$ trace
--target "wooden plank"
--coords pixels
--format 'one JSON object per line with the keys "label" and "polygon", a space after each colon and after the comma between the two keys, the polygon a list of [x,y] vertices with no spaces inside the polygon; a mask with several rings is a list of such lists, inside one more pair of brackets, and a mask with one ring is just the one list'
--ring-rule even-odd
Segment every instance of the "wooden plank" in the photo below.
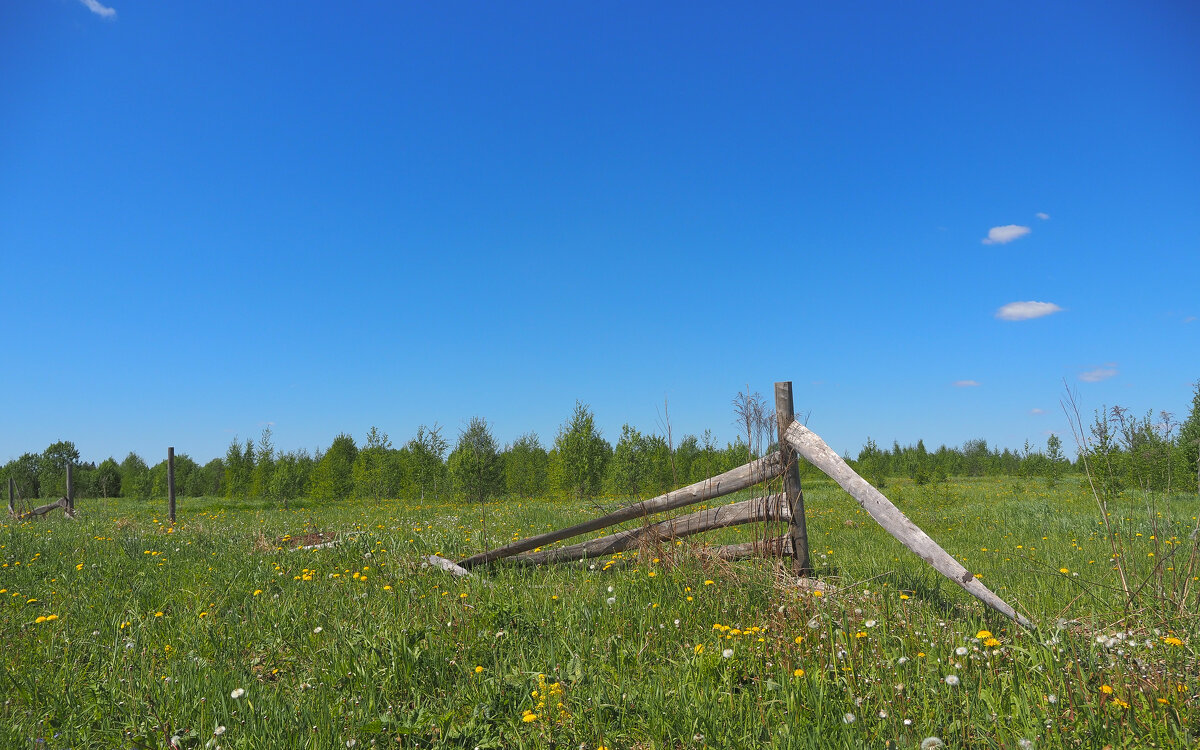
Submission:
{"label": "wooden plank", "polygon": [[820,437],[797,422],[793,422],[786,431],[786,439],[803,457],[832,478],[847,492],[889,533],[945,576],[996,611],[1026,628],[1032,628],[1033,624],[992,592],[961,564],[947,553],[882,494],[847,465]]}
{"label": "wooden plank", "polygon": [[699,554],[726,560],[738,560],[756,557],[777,557],[790,554],[792,549],[792,542],[789,534],[768,539],[735,544],[704,547],[698,549]]}
{"label": "wooden plank", "polygon": [[774,520],[788,520],[789,510],[779,494],[755,498],[700,511],[650,525],[627,530],[611,535],[557,549],[525,553],[508,559],[514,562],[529,565],[598,558],[640,546],[644,543],[649,544],[683,538],[717,529],[750,523]]}
{"label": "wooden plank", "polygon": [[174,460],[174,447],[168,447],[168,455],[167,459],[168,463],[167,469],[168,491],[168,501],[169,505],[168,510],[169,519],[170,523],[174,524],[176,519],[176,496],[175,483]]}
{"label": "wooden plank", "polygon": [[67,498],[64,496],[53,502],[45,505],[34,508],[18,517],[21,521],[36,516],[42,516],[55,509],[61,508],[69,517],[73,515],[68,504]]}
{"label": "wooden plank", "polygon": [[775,403],[780,455],[784,465],[783,484],[785,500],[790,510],[789,536],[794,575],[805,576],[812,574],[805,517],[804,497],[799,474],[798,460],[795,451],[784,437],[788,428],[795,420],[792,381],[775,382]]}
{"label": "wooden plank", "polygon": [[779,476],[783,468],[777,452],[722,474],[648,500],[627,506],[607,515],[565,528],[529,537],[467,558],[458,563],[467,570],[476,565],[488,563],[583,534],[632,520],[730,494]]}

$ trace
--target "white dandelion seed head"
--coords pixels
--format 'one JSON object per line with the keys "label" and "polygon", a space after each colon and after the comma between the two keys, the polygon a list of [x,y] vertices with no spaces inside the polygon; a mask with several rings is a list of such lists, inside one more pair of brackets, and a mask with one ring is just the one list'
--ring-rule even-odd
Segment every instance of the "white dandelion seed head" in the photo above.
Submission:
{"label": "white dandelion seed head", "polygon": [[613,593],[614,589],[611,585],[607,587],[608,594],[609,593]]}
{"label": "white dandelion seed head", "polygon": [[959,656],[965,656],[968,652],[968,648],[964,646],[960,646],[955,649],[955,654]]}
{"label": "white dandelion seed head", "polygon": [[944,742],[939,738],[935,736],[925,738],[921,741],[920,746],[921,750],[933,750],[936,748],[941,748],[945,746]]}
{"label": "white dandelion seed head", "polygon": [[945,677],[945,683],[949,686],[953,687],[958,685],[960,681],[957,675],[951,674]]}
{"label": "white dandelion seed head", "polygon": [[726,659],[731,658],[734,653],[733,649],[727,648],[722,651],[722,657]]}
{"label": "white dandelion seed head", "polygon": [[903,720],[903,725],[906,726],[911,726],[912,724],[912,720],[907,718]]}
{"label": "white dandelion seed head", "polygon": [[319,634],[323,631],[323,627],[319,626],[318,626],[314,628],[312,632],[315,634]]}
{"label": "white dandelion seed head", "polygon": [[867,620],[864,624],[866,628],[874,628],[877,624],[876,620],[871,619],[873,620]]}
{"label": "white dandelion seed head", "polygon": [[235,688],[230,694],[231,698],[235,699],[239,699],[245,695],[246,690],[242,688]]}
{"label": "white dandelion seed head", "polygon": [[807,626],[810,629],[816,629],[820,627],[820,622],[819,618],[814,617],[808,621]]}
{"label": "white dandelion seed head", "polygon": [[1022,738],[1018,740],[1018,746],[1023,750],[1031,750],[1035,747],[1033,741],[1027,738]]}
{"label": "white dandelion seed head", "polygon": [[227,731],[226,727],[223,725],[218,725],[213,732],[214,736],[219,736],[223,734]]}
{"label": "white dandelion seed head", "polygon": [[609,605],[613,605],[616,601],[615,597],[610,597],[606,599],[606,603]]}
{"label": "white dandelion seed head", "polygon": [[908,657],[905,656],[901,656],[897,661],[897,665],[902,665],[908,662],[909,661]]}
{"label": "white dandelion seed head", "polygon": [[881,719],[885,719],[889,716],[886,710],[880,710],[878,713],[879,718]]}
{"label": "white dandelion seed head", "polygon": [[1057,703],[1058,698],[1056,694],[1051,694],[1047,696],[1047,698],[1048,702],[1052,704]]}
{"label": "white dandelion seed head", "polygon": [[845,724],[850,724],[856,721],[857,717],[852,713],[848,712],[843,715],[843,720]]}

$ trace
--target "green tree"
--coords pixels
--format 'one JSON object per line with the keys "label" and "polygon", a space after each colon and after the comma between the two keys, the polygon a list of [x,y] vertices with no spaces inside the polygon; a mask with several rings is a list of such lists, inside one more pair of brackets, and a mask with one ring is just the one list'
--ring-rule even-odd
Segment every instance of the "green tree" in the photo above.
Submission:
{"label": "green tree", "polygon": [[68,465],[74,466],[79,463],[80,455],[72,441],[58,441],[48,446],[41,454],[38,467],[38,482],[41,495],[47,497],[62,496],[66,494],[66,469]]}
{"label": "green tree", "polygon": [[224,462],[225,472],[224,485],[226,498],[242,498],[250,495],[253,477],[254,461],[254,447],[252,441],[248,440],[244,445],[235,437],[228,448]]}
{"label": "green tree", "polygon": [[214,458],[204,465],[201,470],[202,489],[197,496],[221,497],[224,493],[225,465],[222,458]]}
{"label": "green tree", "polygon": [[358,449],[352,437],[342,432],[336,437],[330,447],[321,457],[313,469],[310,480],[310,494],[315,498],[321,500],[341,500],[351,496],[353,492],[353,466],[358,454]]}
{"label": "green tree", "polygon": [[1193,486],[1200,493],[1200,379],[1194,383],[1193,398],[1189,415],[1181,426],[1178,438],[1178,451],[1182,457],[1182,463],[1186,471],[1185,486]]}
{"label": "green tree", "polygon": [[272,439],[272,432],[269,424],[262,431],[257,448],[254,453],[254,464],[251,472],[250,495],[257,498],[265,498],[270,496],[270,484],[275,458],[275,449]]}
{"label": "green tree", "polygon": [[392,456],[392,444],[387,434],[373,425],[368,432],[366,444],[358,453],[352,471],[356,492],[359,497],[371,497],[377,502],[386,497],[393,496],[399,484],[397,473],[397,465]]}
{"label": "green tree", "polygon": [[481,502],[495,495],[501,485],[503,467],[496,442],[485,419],[474,416],[460,435],[456,446],[446,461],[455,489],[468,499]]}
{"label": "green tree", "polygon": [[577,401],[572,415],[568,421],[560,427],[554,445],[558,466],[560,489],[579,498],[594,496],[599,493],[607,462],[611,452],[610,446],[603,438],[595,425],[594,415],[586,404]]}
{"label": "green tree", "polygon": [[688,484],[694,481],[693,477],[695,464],[699,460],[701,451],[698,440],[695,435],[688,434],[683,437],[675,451],[676,463],[680,484]]}
{"label": "green tree", "polygon": [[1044,473],[1048,486],[1053,487],[1057,484],[1063,473],[1064,465],[1068,463],[1062,450],[1062,440],[1055,434],[1051,433],[1047,439],[1047,448],[1045,456]]}
{"label": "green tree", "polygon": [[530,498],[542,496],[547,488],[548,464],[548,455],[535,432],[531,432],[519,437],[506,451],[504,463],[505,486],[509,494],[518,497]]}
{"label": "green tree", "polygon": [[7,475],[13,479],[19,497],[25,500],[31,500],[40,497],[39,468],[42,459],[38,454],[28,453],[23,454],[18,458],[9,462],[5,467]]}
{"label": "green tree", "polygon": [[415,481],[420,493],[420,499],[424,500],[427,494],[437,498],[438,488],[442,484],[445,473],[444,456],[449,444],[441,433],[442,427],[435,422],[432,427],[419,426],[415,436],[407,445]]}
{"label": "green tree", "polygon": [[607,462],[607,481],[609,490],[615,494],[637,498],[645,490],[650,478],[650,459],[647,440],[638,430],[626,423],[622,427],[621,436],[613,451],[611,460]]}
{"label": "green tree", "polygon": [[289,502],[298,498],[306,485],[308,477],[307,465],[312,463],[306,452],[293,451],[279,454],[272,472],[268,489],[268,497],[282,504],[282,508],[286,510],[289,506]]}
{"label": "green tree", "polygon": [[148,467],[142,458],[134,452],[130,452],[121,463],[121,486],[125,497],[144,500],[149,499],[151,490],[149,471]]}
{"label": "green tree", "polygon": [[121,494],[121,478],[120,467],[114,458],[110,457],[101,462],[96,471],[95,481],[96,487],[103,498],[116,497]]}

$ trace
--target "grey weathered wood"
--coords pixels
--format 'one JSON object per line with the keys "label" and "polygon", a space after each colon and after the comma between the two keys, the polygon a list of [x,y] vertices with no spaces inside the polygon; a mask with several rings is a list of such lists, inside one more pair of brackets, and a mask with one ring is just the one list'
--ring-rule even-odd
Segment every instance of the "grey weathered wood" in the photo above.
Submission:
{"label": "grey weathered wood", "polygon": [[15,515],[15,481],[12,477],[8,477],[8,512],[10,516]]}
{"label": "grey weathered wood", "polygon": [[565,528],[533,536],[467,558],[457,563],[467,569],[476,565],[489,563],[559,541],[628,521],[730,494],[778,476],[783,469],[777,452],[750,463],[711,478],[645,501],[632,504],[607,515]]}
{"label": "grey weathered wood", "polygon": [[170,523],[174,524],[176,519],[176,494],[175,483],[174,460],[174,447],[168,447],[168,460],[167,472],[169,504],[168,513]]}
{"label": "grey weathered wood", "polygon": [[791,551],[793,566],[793,573],[800,577],[811,574],[811,567],[804,504],[804,497],[799,474],[798,460],[794,450],[785,439],[786,430],[795,420],[792,381],[775,382],[775,404],[780,453],[784,465],[783,484],[785,500],[790,510],[790,519],[788,533],[791,543]]}
{"label": "grey weathered wood", "polygon": [[781,495],[771,495],[707,509],[650,525],[627,530],[611,535],[556,549],[526,553],[507,559],[517,563],[531,565],[599,558],[646,544],[674,540],[717,529],[750,523],[774,520],[787,520],[790,514],[787,506],[783,504]]}
{"label": "grey weathered wood", "polygon": [[719,558],[725,560],[738,560],[756,557],[777,557],[790,554],[792,549],[791,539],[787,534],[769,539],[742,543],[704,547],[699,548],[698,552],[702,555]]}
{"label": "grey weathered wood", "polygon": [[452,561],[436,555],[429,555],[426,559],[430,564],[454,575],[460,577],[473,575],[472,573]]}
{"label": "grey weathered wood", "polygon": [[1033,624],[992,592],[910,520],[881,493],[860,476],[817,435],[796,421],[786,429],[786,439],[803,457],[832,478],[860,504],[885,530],[928,563],[935,569],[996,611],[1024,627],[1033,628]]}
{"label": "grey weathered wood", "polygon": [[72,465],[69,461],[66,466],[66,492],[67,508],[72,510],[74,509],[73,486],[73,469]]}
{"label": "grey weathered wood", "polygon": [[61,508],[66,516],[70,518],[74,518],[74,511],[70,506],[66,497],[64,496],[51,503],[37,507],[17,517],[20,521],[33,517],[45,515],[53,510]]}

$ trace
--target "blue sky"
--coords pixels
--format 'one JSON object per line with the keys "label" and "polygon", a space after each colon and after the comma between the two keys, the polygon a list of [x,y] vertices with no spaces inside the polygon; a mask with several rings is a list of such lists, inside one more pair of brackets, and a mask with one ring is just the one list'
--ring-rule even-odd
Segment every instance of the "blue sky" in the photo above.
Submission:
{"label": "blue sky", "polygon": [[1087,411],[1104,403],[1185,413],[1200,363],[1200,11],[1193,3],[352,3],[179,3],[82,0],[15,0],[0,5],[0,331],[0,460],[68,438],[92,461],[134,450],[154,461],[169,445],[204,460],[271,423],[280,448],[315,447],[378,424],[398,443],[437,420],[453,435],[474,414],[488,418],[502,442],[533,429],[548,443],[577,399],[590,403],[610,440],[625,421],[651,431],[666,396],[676,434],[712,429],[722,441],[735,437],[730,400],[746,384],[769,397],[774,380],[794,380],[798,407],[836,450],[855,453],[865,440],[958,444],[975,436],[1013,448],[1067,428],[1058,403],[1067,381]]}

